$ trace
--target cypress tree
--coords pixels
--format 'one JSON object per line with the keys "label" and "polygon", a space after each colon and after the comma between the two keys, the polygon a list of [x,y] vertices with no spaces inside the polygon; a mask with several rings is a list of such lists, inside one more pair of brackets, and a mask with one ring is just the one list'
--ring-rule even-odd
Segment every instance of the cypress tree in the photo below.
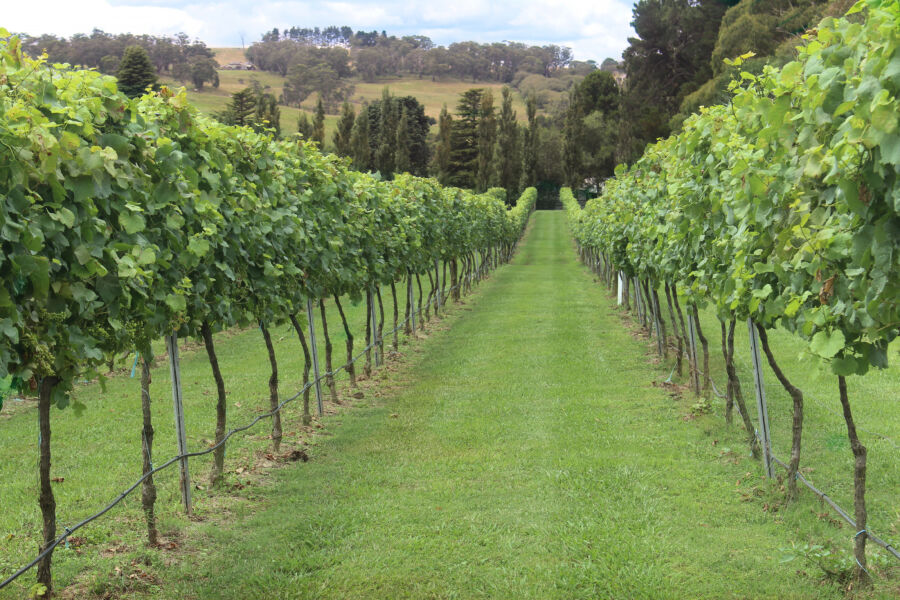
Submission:
{"label": "cypress tree", "polygon": [[325,113],[323,101],[320,94],[317,104],[313,125],[312,139],[319,143],[320,148],[324,148],[325,130]]}
{"label": "cypress tree", "polygon": [[378,135],[375,156],[375,168],[386,178],[390,178],[394,171],[394,145],[396,140],[397,120],[397,105],[386,86],[383,91],[380,109]]}
{"label": "cypress tree", "polygon": [[494,162],[494,153],[497,136],[497,125],[492,91],[488,90],[483,93],[481,100],[479,118],[477,129],[477,172],[475,186],[476,191],[483,192],[490,187],[495,169]]}
{"label": "cypress tree", "polygon": [[452,145],[451,141],[453,121],[445,103],[439,117],[439,126],[438,141],[433,166],[434,174],[443,186],[448,183],[450,175],[450,158]]}
{"label": "cypress tree", "polygon": [[351,156],[352,152],[352,134],[356,118],[355,112],[349,103],[345,101],[342,106],[341,117],[338,123],[337,128],[333,136],[333,141],[337,154],[341,156]]}
{"label": "cypress tree", "polygon": [[401,111],[396,137],[394,164],[395,171],[399,173],[409,172],[411,170],[410,151],[410,141],[408,118],[408,113],[405,107]]}
{"label": "cypress tree", "polygon": [[537,108],[536,99],[533,93],[528,96],[526,103],[526,110],[528,122],[528,127],[525,134],[523,153],[522,174],[522,188],[532,187],[537,185],[537,161],[538,129],[536,117]]}
{"label": "cypress tree", "polygon": [[117,71],[118,89],[128,96],[133,98],[143,95],[147,87],[157,84],[156,71],[145,49],[140,46],[129,46],[125,50]]}
{"label": "cypress tree", "polygon": [[257,103],[255,117],[255,121],[257,125],[257,129],[274,129],[275,138],[280,137],[280,109],[274,95],[270,93],[263,93],[257,97]]}
{"label": "cypress tree", "polygon": [[312,139],[313,133],[313,127],[308,118],[307,113],[301,110],[299,114],[298,121],[298,133],[306,140]]}
{"label": "cypress tree", "polygon": [[369,137],[369,120],[368,107],[364,106],[356,118],[352,131],[351,138],[351,154],[354,168],[360,171],[367,171],[371,170],[371,151]]}
{"label": "cypress tree", "polygon": [[494,153],[496,168],[493,184],[504,188],[507,192],[507,198],[510,202],[517,197],[521,163],[520,154],[520,139],[519,128],[516,121],[516,114],[512,107],[512,93],[510,88],[506,86],[502,90],[502,102],[498,130],[497,141]]}

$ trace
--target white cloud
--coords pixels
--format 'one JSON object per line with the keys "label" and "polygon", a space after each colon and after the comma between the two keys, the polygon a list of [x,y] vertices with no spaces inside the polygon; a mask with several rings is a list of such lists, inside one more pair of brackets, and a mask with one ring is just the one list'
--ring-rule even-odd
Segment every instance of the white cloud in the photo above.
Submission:
{"label": "white cloud", "polygon": [[509,40],[528,43],[568,45],[574,49],[576,58],[601,60],[606,57],[618,57],[627,45],[627,37],[634,34],[630,26],[631,0],[493,0],[453,0],[452,4],[406,0],[335,0],[331,1],[227,0],[216,2],[209,0],[42,0],[32,3],[24,2],[8,3],[0,16],[0,27],[32,34],[50,33],[67,36],[76,33],[88,33],[95,27],[111,33],[130,32],[135,33],[170,34],[182,31],[213,46],[238,46],[242,36],[247,43],[257,40],[262,33],[274,27],[348,25],[355,29],[382,29],[396,35],[424,34],[443,46],[456,41],[471,40],[485,42]]}

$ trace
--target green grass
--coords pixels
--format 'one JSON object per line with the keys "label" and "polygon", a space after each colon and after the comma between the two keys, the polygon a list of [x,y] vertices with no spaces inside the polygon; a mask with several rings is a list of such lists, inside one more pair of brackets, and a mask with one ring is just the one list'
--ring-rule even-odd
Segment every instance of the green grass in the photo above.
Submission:
{"label": "green grass", "polygon": [[[129,377],[133,356],[119,361],[118,370],[107,380],[105,393],[97,383],[77,385],[74,395],[88,408],[80,418],[71,409],[52,411],[53,445],[52,476],[64,479],[53,484],[56,496],[59,534],[112,499],[141,475],[141,426],[139,374],[134,380]],[[0,580],[33,556],[40,540],[41,521],[37,503],[37,424],[35,399],[7,399],[0,415],[0,507]],[[142,548],[142,518],[139,489],[110,515],[76,534],[84,548],[57,551],[54,562],[54,575],[63,586],[72,582],[78,573],[90,568],[104,580],[121,556],[104,551],[112,547],[127,547],[129,560],[149,556]],[[268,411],[268,361],[263,339],[256,327],[216,334],[217,351],[228,394],[229,427],[247,424],[260,412]],[[204,449],[214,436],[215,410],[215,386],[202,342],[182,340],[181,359],[189,450]],[[178,453],[171,404],[171,381],[163,343],[153,346],[158,360],[152,374],[153,417],[155,430],[154,459],[156,465]],[[246,434],[239,434],[226,453],[227,485],[232,486],[246,479],[234,472],[242,467],[250,471],[270,448],[268,420]],[[303,354],[295,333],[288,325],[272,328],[280,372],[280,392],[283,398],[294,394],[301,387]],[[176,469],[169,469],[156,477],[159,493],[157,507],[164,535],[175,536],[183,525]],[[217,495],[206,490],[211,456],[190,460],[193,480],[205,489],[193,490],[199,516],[217,509]],[[287,407],[284,422],[283,450],[302,446],[301,437],[309,437],[301,422],[302,398]],[[346,340],[335,305],[327,302],[329,330],[334,344],[334,366],[344,363]],[[363,347],[366,316],[363,304],[353,305],[345,298],[344,307],[356,339],[356,353]],[[19,598],[34,578],[28,574],[9,596],[0,591],[0,598]],[[321,365],[325,371],[325,350],[318,308],[316,314]],[[384,293],[386,320],[391,321],[391,295],[388,287]],[[335,408],[326,399],[326,412]],[[337,381],[344,381],[347,375],[341,372]]]}
{"label": "green grass", "polygon": [[[698,424],[684,418],[689,400],[674,400],[653,383],[655,369],[648,364],[645,345],[625,334],[604,293],[575,262],[562,213],[536,213],[534,227],[513,264],[500,270],[454,318],[450,329],[424,345],[423,353],[403,375],[404,386],[380,403],[335,416],[334,435],[315,448],[311,464],[277,471],[256,502],[240,503],[226,525],[220,521],[193,526],[194,556],[171,572],[162,598],[298,597],[333,598],[755,598],[760,597],[805,598],[840,597],[841,592],[807,565],[780,562],[782,548],[811,535],[763,509],[779,495],[763,483],[758,465],[740,451],[738,435],[709,421]],[[808,512],[815,505],[806,498],[801,503]],[[802,526],[818,521],[810,514]],[[812,574],[798,577],[798,567]]]}
{"label": "green grass", "polygon": [[[780,562],[792,543],[827,543],[848,550],[853,532],[820,514],[826,512],[807,494],[789,508],[781,503],[782,493],[762,477],[760,465],[747,456],[738,427],[727,428],[718,414],[691,417],[692,398],[675,396],[661,384],[669,369],[652,361],[652,346],[629,334],[606,292],[576,260],[562,212],[539,212],[514,262],[501,268],[425,339],[403,348],[407,360],[384,369],[362,400],[325,419],[308,449],[313,460],[273,470],[259,469],[267,445],[265,424],[229,449],[226,491],[196,490],[198,521],[187,521],[179,514],[175,472],[162,478],[163,534],[178,543],[177,551],[148,549],[141,544],[142,523],[137,500],[85,530],[83,546],[57,554],[57,582],[74,586],[75,596],[187,598],[841,598],[842,590],[808,562]],[[67,478],[56,486],[61,524],[69,524],[111,497],[140,471],[138,383],[122,375],[112,378],[104,395],[93,385],[78,388],[89,412],[79,420],[70,411],[54,412],[54,475]],[[0,489],[0,566],[5,574],[37,547],[36,420],[32,402],[0,412],[3,485]],[[265,404],[266,360],[260,335],[255,329],[218,335],[234,424],[248,420]],[[213,386],[201,347],[183,354],[190,446],[201,447],[212,434]],[[153,372],[158,460],[175,452],[165,363]],[[896,478],[897,461],[870,469],[873,514],[896,503]],[[300,352],[292,333],[282,329],[278,349],[286,390],[296,387]],[[897,577],[879,580],[871,597],[895,597]],[[843,448],[833,453],[834,466],[816,464],[814,482],[831,468],[840,475]],[[896,415],[885,409],[879,421],[865,424],[891,434]],[[872,384],[883,395],[895,388],[894,370]],[[781,427],[776,392],[770,391],[773,428]],[[862,420],[869,401],[863,391],[853,396]],[[293,407],[284,431],[301,433]],[[210,462],[192,461],[193,472],[202,477]],[[841,445],[831,431],[824,436],[826,450]],[[364,315],[353,308],[354,331],[361,331]],[[251,478],[235,471],[255,467]],[[22,597],[21,588],[1,597]]]}

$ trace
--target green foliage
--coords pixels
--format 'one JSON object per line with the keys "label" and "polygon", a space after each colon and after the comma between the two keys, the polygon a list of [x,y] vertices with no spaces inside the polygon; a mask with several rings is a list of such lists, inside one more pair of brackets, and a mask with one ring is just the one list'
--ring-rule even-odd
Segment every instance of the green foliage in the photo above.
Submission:
{"label": "green foliage", "polygon": [[340,156],[351,156],[352,152],[352,134],[356,116],[354,110],[348,102],[344,102],[342,106],[341,115],[337,128],[333,136],[333,143],[335,148],[335,152]]}
{"label": "green foliage", "polygon": [[323,102],[321,96],[320,97],[316,105],[316,109],[313,124],[312,139],[317,142],[318,142],[320,147],[324,147],[324,141],[325,135],[324,131],[325,115],[325,111]]}
{"label": "green foliage", "polygon": [[524,138],[522,154],[522,188],[527,187],[536,186],[538,179],[537,175],[538,149],[538,128],[536,116],[537,108],[537,104],[534,95],[529,95],[526,102],[526,106],[528,125]]}
{"label": "green foliage", "polygon": [[447,182],[453,185],[465,188],[474,188],[478,171],[478,126],[481,114],[482,97],[484,90],[480,88],[468,90],[461,95],[457,108],[457,118],[452,121],[451,138],[451,146]]}
{"label": "green foliage", "polygon": [[492,185],[495,166],[495,158],[494,154],[497,135],[497,122],[493,99],[493,94],[489,89],[482,94],[477,129],[477,169],[475,181],[475,189],[480,192],[484,192]]}
{"label": "green foliage", "polygon": [[[693,302],[711,302],[723,318],[751,318],[769,328],[778,323],[808,341],[810,352],[830,362],[833,371],[841,376],[887,365],[887,345],[900,334],[900,132],[897,125],[900,112],[900,4],[894,0],[862,0],[851,12],[867,9],[864,23],[851,18],[825,19],[799,50],[799,59],[779,69],[767,66],[759,77],[743,70],[732,85],[733,97],[729,106],[714,106],[686,120],[683,132],[651,146],[631,169],[621,167],[600,198],[590,201],[582,212],[568,200],[573,229],[580,243],[603,251],[625,273],[656,281],[676,281]],[[746,56],[730,62],[739,70]]]}
{"label": "green foliage", "polygon": [[[520,182],[522,162],[522,136],[516,120],[516,114],[512,107],[512,90],[505,86],[502,90],[502,103],[499,117],[497,141],[494,150],[494,184],[505,189],[508,197],[513,198],[518,191]],[[534,184],[530,184],[523,187],[528,187]]]}
{"label": "green foliage", "polygon": [[308,140],[312,139],[313,133],[313,126],[305,112],[301,111],[298,117],[298,132],[302,137],[304,139]]}
{"label": "green foliage", "polygon": [[435,152],[433,170],[436,178],[443,184],[447,184],[450,176],[450,160],[452,148],[452,135],[453,121],[445,103],[442,108],[438,122],[439,128],[437,145]]}
{"label": "green foliage", "polygon": [[125,51],[119,64],[117,71],[118,85],[120,90],[129,97],[136,97],[145,93],[146,89],[156,83],[156,71],[145,49],[139,46],[129,46]]}
{"label": "green foliage", "polygon": [[368,107],[364,107],[356,118],[353,127],[351,136],[352,152],[352,163],[355,169],[365,172],[372,170],[372,154],[369,139],[369,120]]}
{"label": "green foliage", "polygon": [[204,320],[218,327],[259,322],[279,323],[306,298],[348,293],[358,295],[374,282],[390,282],[410,268],[421,273],[437,258],[452,258],[477,250],[511,245],[523,229],[530,208],[507,210],[498,199],[440,187],[437,182],[405,176],[392,185],[347,169],[344,161],[300,140],[277,140],[270,134],[201,117],[186,100],[185,92],[164,89],[132,101],[118,91],[115,80],[94,71],[58,70],[22,54],[18,39],[0,30],[0,77],[13,90],[1,98],[0,185],[6,192],[0,206],[0,376],[13,375],[23,380],[55,375],[62,379],[55,402],[61,407],[75,377],[93,373],[106,356],[131,349],[148,350],[149,342],[175,329],[182,335],[195,335]]}

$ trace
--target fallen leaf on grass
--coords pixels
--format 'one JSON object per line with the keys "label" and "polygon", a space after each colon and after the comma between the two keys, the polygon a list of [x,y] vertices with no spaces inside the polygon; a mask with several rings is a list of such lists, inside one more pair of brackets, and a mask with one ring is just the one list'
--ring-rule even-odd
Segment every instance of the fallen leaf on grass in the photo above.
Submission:
{"label": "fallen leaf on grass", "polygon": [[56,477],[51,479],[52,482],[61,483],[65,481],[65,478],[63,477]]}

